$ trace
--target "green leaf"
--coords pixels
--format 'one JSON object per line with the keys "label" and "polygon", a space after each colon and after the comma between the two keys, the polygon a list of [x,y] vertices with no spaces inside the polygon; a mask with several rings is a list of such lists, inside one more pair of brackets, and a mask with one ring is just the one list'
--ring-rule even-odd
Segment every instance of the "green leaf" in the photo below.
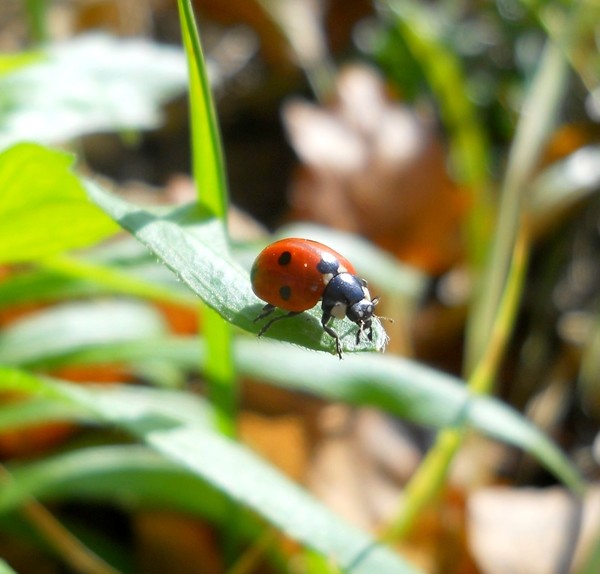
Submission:
{"label": "green leaf", "polygon": [[227,216],[227,189],[220,134],[211,94],[209,81],[199,36],[195,23],[192,5],[189,0],[178,0],[183,40],[187,56],[189,75],[189,89],[191,116],[193,172],[200,205],[212,215],[224,221]]}
{"label": "green leaf", "polygon": [[[122,226],[133,234],[162,261],[210,307],[228,321],[249,332],[258,333],[262,325],[254,322],[264,304],[252,292],[249,275],[232,257],[228,249],[223,227],[219,220],[207,218],[194,206],[174,209],[169,212],[136,207],[115,196],[104,191],[96,184],[88,181],[86,188],[91,198]],[[264,335],[292,342],[312,349],[334,351],[333,340],[322,330],[318,308],[278,323]],[[358,327],[347,320],[334,324],[342,340],[344,350],[371,350],[384,348],[387,338],[379,322],[374,321],[373,342],[362,340],[357,346],[354,338]]]}
{"label": "green leaf", "polygon": [[81,409],[69,405],[48,400],[42,397],[34,396],[34,397],[14,402],[7,403],[6,400],[0,407],[0,431],[11,430],[47,422],[86,420],[81,414]]}
{"label": "green leaf", "polygon": [[244,447],[221,435],[206,424],[208,412],[205,403],[199,398],[188,394],[133,387],[90,388],[63,383],[59,384],[22,374],[17,371],[0,368],[0,387],[12,388],[17,380],[25,380],[30,388],[36,386],[47,395],[82,408],[82,414],[91,414],[97,421],[118,426],[129,431],[166,457],[212,485],[227,496],[244,504],[278,527],[292,538],[330,557],[343,567],[351,567],[354,574],[369,574],[373,572],[396,574],[417,572],[390,550],[378,544],[369,536],[349,525],[329,511],[303,490]]}
{"label": "green leaf", "polygon": [[[514,140],[511,146],[505,176],[499,194],[501,199],[492,250],[468,320],[466,343],[466,372],[471,371],[483,355],[491,335],[496,313],[505,290],[514,258],[514,252],[519,232],[525,224],[523,220],[531,180],[548,137],[557,120],[559,111],[568,82],[569,66],[562,46],[549,41],[546,46],[524,103]],[[565,25],[565,33],[572,29],[572,21]]]}
{"label": "green leaf", "polygon": [[[192,140],[192,152],[193,174],[197,192],[197,200],[200,207],[220,221],[225,229],[228,211],[228,195],[220,134],[209,82],[208,72],[205,64],[199,35],[194,18],[192,3],[188,0],[178,0],[183,42],[185,47],[189,72],[189,94]],[[237,380],[232,359],[232,328],[212,308],[202,307],[201,312],[201,321],[209,351],[206,356],[204,371],[209,395],[219,413],[222,431],[231,436],[235,435],[236,421],[236,411],[238,399]]]}
{"label": "green leaf", "polygon": [[[575,490],[581,489],[581,480],[576,470],[554,443],[520,414],[497,399],[470,394],[461,380],[405,359],[367,355],[349,356],[342,361],[301,349],[286,347],[279,343],[259,340],[240,340],[235,343],[235,364],[240,375],[261,380],[289,389],[310,393],[334,401],[340,401],[359,406],[371,406],[412,422],[437,428],[451,427],[463,424],[529,452],[566,484]],[[201,347],[195,338],[180,338],[172,337],[108,344],[87,349],[77,345],[78,334],[73,333],[70,353],[66,347],[62,357],[52,353],[52,345],[38,345],[38,359],[31,355],[29,359],[38,366],[122,361],[126,363],[162,360],[185,369],[193,369],[203,360]],[[12,354],[11,348],[0,346],[0,362]]]}
{"label": "green leaf", "polygon": [[[0,92],[5,108],[0,119],[0,150],[21,141],[33,141],[46,144],[63,142],[85,134],[107,131],[119,131],[157,128],[161,121],[160,105],[183,92],[187,81],[184,55],[180,49],[172,46],[161,46],[141,38],[118,39],[104,34],[88,34],[45,48],[39,61],[0,77]],[[19,63],[16,58],[5,65]]]}
{"label": "green leaf", "polygon": [[[31,463],[19,463],[8,466],[11,480],[4,483],[0,493],[0,514],[13,512],[31,498],[44,502],[84,500],[117,505],[126,510],[134,510],[142,508],[169,510],[199,517],[226,528],[230,506],[227,497],[194,474],[146,447],[138,445],[118,445],[87,448],[60,454]],[[236,527],[242,536],[250,540],[255,539],[265,527],[247,511],[236,516]]]}
{"label": "green leaf", "polygon": [[0,512],[9,512],[17,508],[30,497],[51,501],[62,499],[83,499],[115,502],[127,507],[169,508],[206,517],[216,522],[221,518],[226,509],[225,498],[196,476],[145,447],[144,446],[107,446],[82,449],[48,458],[38,462],[10,467],[10,473],[13,480],[7,483],[0,493]]}
{"label": "green leaf", "polygon": [[153,300],[171,302],[197,309],[197,298],[186,286],[176,281],[172,273],[157,261],[147,249],[132,237],[125,236],[115,241],[86,250],[85,254],[52,256],[36,263],[38,268],[15,271],[0,281],[0,308],[6,308],[25,303],[47,303],[70,299],[111,294],[121,294]]}
{"label": "green leaf", "polygon": [[87,246],[115,233],[118,229],[111,220],[88,199],[78,179],[70,170],[74,160],[71,156],[32,144],[20,144],[0,154],[0,263],[11,263],[29,261],[71,249]]}
{"label": "green leaf", "polygon": [[33,64],[39,61],[43,56],[38,52],[24,52],[22,53],[0,54],[0,78],[5,75]]}
{"label": "green leaf", "polygon": [[19,574],[11,568],[5,561],[0,558],[0,574]]}
{"label": "green leaf", "polygon": [[142,303],[130,301],[96,301],[94,302],[75,302],[58,305],[39,313],[30,315],[6,328],[0,334],[0,354],[5,364],[26,364],[35,357],[56,355],[74,348],[85,348],[108,342],[121,344],[128,341],[155,338],[166,333],[166,325],[158,311]]}

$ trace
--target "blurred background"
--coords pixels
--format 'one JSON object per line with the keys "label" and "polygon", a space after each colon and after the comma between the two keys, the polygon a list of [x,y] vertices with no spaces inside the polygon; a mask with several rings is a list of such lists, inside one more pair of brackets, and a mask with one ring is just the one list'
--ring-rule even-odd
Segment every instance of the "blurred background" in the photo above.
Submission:
{"label": "blurred background", "polygon": [[[600,265],[600,56],[600,7],[596,1],[543,3],[513,0],[374,1],[360,0],[196,0],[194,4],[221,128],[231,200],[230,233],[234,246],[266,243],[268,234],[310,233],[328,243],[347,236],[378,248],[395,273],[368,276],[373,293],[382,294],[381,314],[395,320],[384,325],[390,336],[388,351],[465,378],[490,334],[473,340],[474,299],[491,263],[494,241],[507,220],[525,231],[529,263],[510,337],[495,376],[495,394],[527,416],[558,443],[592,484],[599,476]],[[75,151],[80,167],[137,201],[168,204],[192,201],[186,76],[176,1],[170,0],[3,0],[0,7],[0,93],[0,149],[26,139]],[[428,571],[446,574],[561,573],[561,551],[569,547],[572,511],[567,493],[532,459],[506,446],[471,436],[455,462],[437,505],[423,513],[400,549]],[[372,409],[335,404],[245,380],[240,427],[243,440],[353,523],[374,533],[396,514],[404,487],[434,439],[433,431],[394,420]],[[210,526],[180,514],[146,510],[130,514],[109,506],[67,502],[58,510],[71,520],[113,534],[124,548],[134,549],[136,572],[225,572]],[[58,426],[0,435],[0,454],[5,461],[31,460],[85,439],[79,430]],[[53,555],[10,530],[0,533],[0,553],[25,572],[68,572]],[[582,572],[593,551],[600,523],[599,490],[591,488],[577,557]],[[197,316],[187,307],[165,306],[159,310],[173,332],[190,335],[198,330]],[[73,380],[121,380],[132,375],[115,366],[93,369],[63,368],[59,376]],[[40,308],[37,303],[0,305],[0,326],[9,330]],[[46,68],[12,73],[10,56],[34,57],[44,49]],[[503,219],[504,198],[518,188],[514,219]],[[542,63],[549,74],[539,93],[530,91]],[[523,127],[523,105],[531,116],[538,113],[543,125]],[[247,572],[309,571],[287,565],[281,570],[262,564]],[[344,251],[359,271],[370,262]],[[562,64],[549,65],[549,44],[554,46]]]}

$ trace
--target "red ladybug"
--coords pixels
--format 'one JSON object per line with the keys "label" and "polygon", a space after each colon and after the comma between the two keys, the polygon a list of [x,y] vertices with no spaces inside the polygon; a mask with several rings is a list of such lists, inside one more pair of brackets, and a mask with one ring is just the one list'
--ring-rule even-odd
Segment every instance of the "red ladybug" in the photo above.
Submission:
{"label": "red ladybug", "polygon": [[348,260],[332,249],[316,241],[297,238],[288,238],[273,243],[265,248],[257,257],[252,267],[251,276],[253,292],[267,303],[255,321],[265,318],[277,308],[287,310],[287,314],[273,318],[262,327],[259,336],[265,333],[274,322],[300,313],[313,307],[321,300],[322,314],[321,323],[324,330],[336,341],[336,351],[341,360],[342,354],[339,336],[328,324],[332,318],[342,319],[346,316],[360,327],[355,338],[358,345],[362,333],[368,329],[368,339],[372,341],[372,318],[378,298],[371,299],[365,280],[356,276],[354,267]]}

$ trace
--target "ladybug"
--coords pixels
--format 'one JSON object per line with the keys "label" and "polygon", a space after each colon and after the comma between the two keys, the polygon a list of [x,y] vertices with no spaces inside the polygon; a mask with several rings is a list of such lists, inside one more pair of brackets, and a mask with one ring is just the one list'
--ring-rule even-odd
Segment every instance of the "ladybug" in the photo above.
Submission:
{"label": "ladybug", "polygon": [[275,242],[266,247],[256,258],[251,271],[251,280],[254,293],[267,303],[255,322],[267,317],[278,307],[289,312],[271,319],[260,329],[259,336],[263,335],[276,321],[299,314],[313,307],[321,300],[322,312],[321,324],[326,333],[335,339],[337,355],[342,358],[341,344],[338,334],[328,325],[333,318],[342,319],[346,316],[360,327],[355,338],[358,345],[362,333],[368,329],[368,339],[372,342],[372,320],[379,298],[371,298],[366,281],[356,275],[353,265],[344,257],[326,245],[312,240],[297,238],[287,238]]}

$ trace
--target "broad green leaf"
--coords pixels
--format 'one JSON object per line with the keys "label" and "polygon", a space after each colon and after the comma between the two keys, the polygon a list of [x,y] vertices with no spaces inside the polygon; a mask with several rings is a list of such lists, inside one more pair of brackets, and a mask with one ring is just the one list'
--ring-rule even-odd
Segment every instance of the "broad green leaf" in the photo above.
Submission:
{"label": "broad green leaf", "polygon": [[88,199],[78,179],[71,171],[73,160],[71,156],[61,152],[50,150],[34,144],[20,144],[0,154],[0,263],[14,263],[34,260],[70,249],[87,246],[115,233],[118,229],[111,220]]}
{"label": "broad green leaf", "polygon": [[86,250],[85,255],[70,256],[66,255],[54,256],[37,262],[37,269],[15,270],[0,282],[0,308],[6,308],[25,303],[48,303],[69,299],[112,294],[119,294],[145,298],[146,299],[176,303],[193,308],[197,308],[197,298],[186,286],[176,281],[172,273],[163,265],[157,262],[146,248],[130,236],[125,236],[116,241]]}
{"label": "broad green leaf", "polygon": [[[228,321],[247,331],[258,333],[261,325],[254,322],[264,304],[252,293],[249,275],[232,257],[228,249],[222,223],[216,219],[203,219],[194,206],[175,209],[169,212],[137,207],[104,191],[94,183],[88,181],[86,188],[91,198],[121,225],[145,245],[208,305]],[[312,349],[334,351],[334,345],[331,338],[320,328],[320,312],[316,309],[276,324],[264,335],[296,343]],[[361,341],[359,345],[355,344],[356,325],[346,320],[336,322],[334,327],[342,338],[343,347],[347,350],[371,350],[384,348],[387,337],[378,321],[374,321],[373,342]]]}
{"label": "broad green leaf", "polygon": [[355,574],[381,573],[400,574],[418,572],[390,550],[378,544],[369,536],[347,524],[324,507],[300,487],[290,481],[246,448],[219,434],[206,424],[207,407],[201,399],[190,394],[132,387],[92,388],[48,381],[12,370],[0,368],[0,388],[14,388],[15,382],[24,381],[30,389],[36,387],[47,396],[81,407],[82,415],[89,414],[99,422],[115,425],[132,433],[168,459],[175,462],[209,483],[227,496],[242,503],[279,528],[292,538],[328,556],[343,568],[351,568]]}
{"label": "broad green leaf", "polygon": [[39,61],[0,77],[0,90],[6,110],[0,119],[0,150],[24,140],[48,144],[63,142],[82,135],[97,132],[148,129],[156,128],[162,121],[160,105],[184,91],[187,79],[184,55],[180,49],[172,46],[161,46],[141,38],[120,39],[100,34],[82,36],[45,48]]}

